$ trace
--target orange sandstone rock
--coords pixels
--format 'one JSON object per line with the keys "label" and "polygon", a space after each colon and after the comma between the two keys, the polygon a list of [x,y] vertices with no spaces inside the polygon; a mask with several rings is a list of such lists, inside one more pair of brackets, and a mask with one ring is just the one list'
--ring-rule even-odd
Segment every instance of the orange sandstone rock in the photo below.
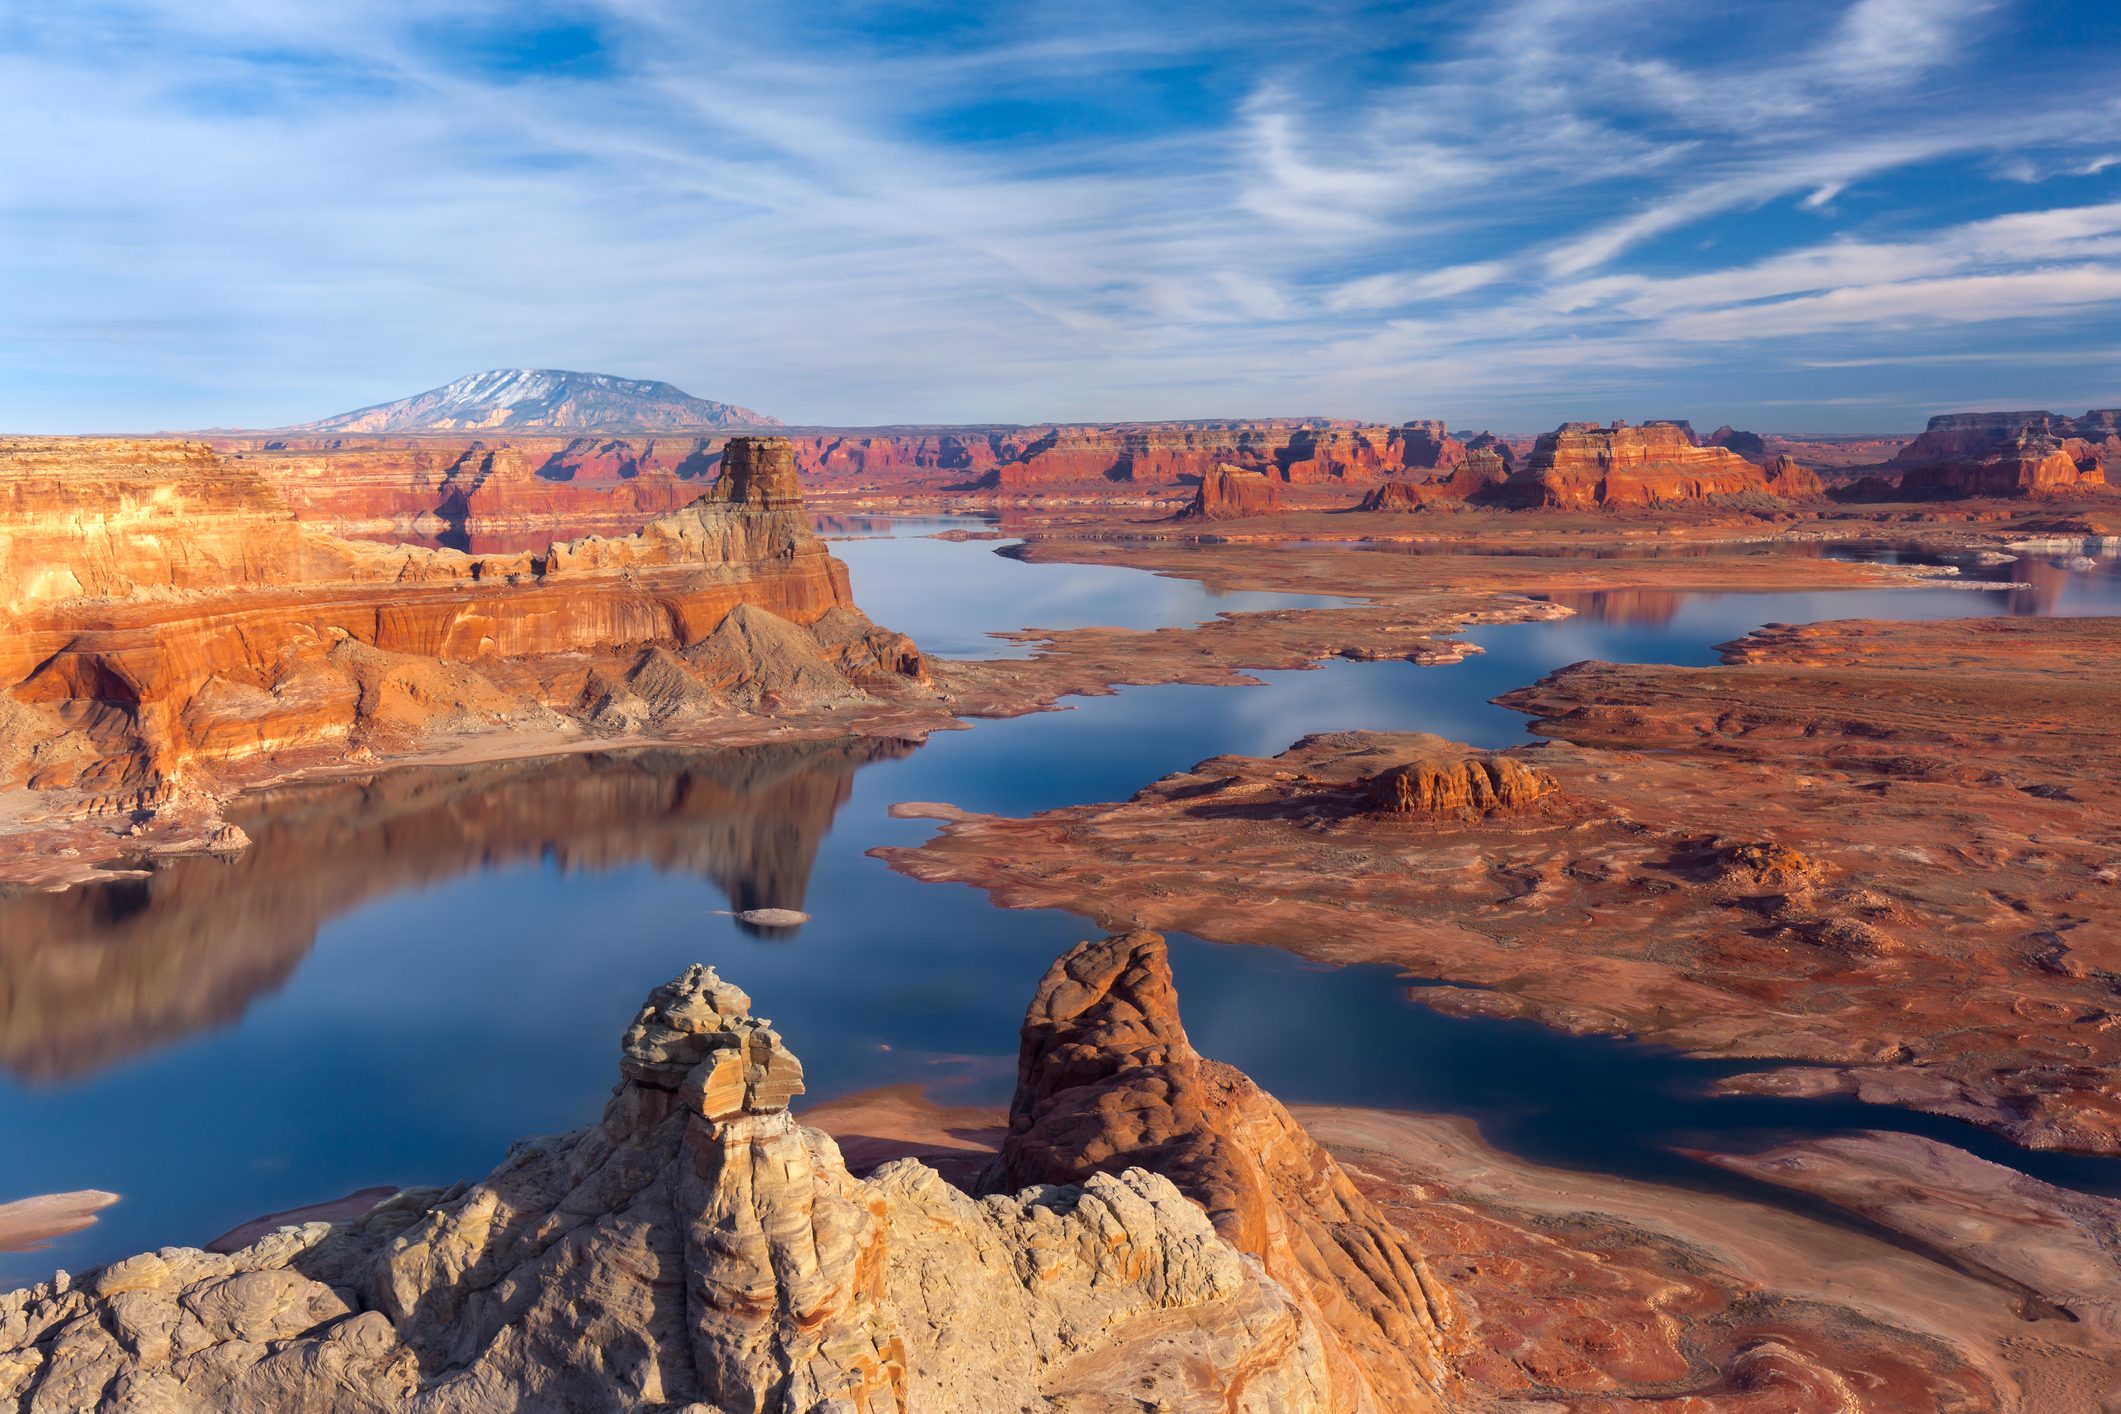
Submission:
{"label": "orange sandstone rock", "polygon": [[1277,512],[1283,505],[1278,485],[1264,475],[1225,465],[1216,467],[1204,475],[1193,503],[1181,513],[1181,518],[1214,520],[1237,519]]}

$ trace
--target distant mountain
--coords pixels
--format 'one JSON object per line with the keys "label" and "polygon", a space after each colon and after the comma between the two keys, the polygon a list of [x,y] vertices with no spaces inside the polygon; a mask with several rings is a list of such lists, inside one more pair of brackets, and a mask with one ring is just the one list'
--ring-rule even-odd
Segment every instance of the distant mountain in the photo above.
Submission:
{"label": "distant mountain", "polygon": [[303,424],[288,430],[316,433],[401,433],[434,431],[585,432],[658,431],[782,426],[780,420],[743,407],[694,397],[667,383],[561,370],[502,369],[472,375],[416,395]]}

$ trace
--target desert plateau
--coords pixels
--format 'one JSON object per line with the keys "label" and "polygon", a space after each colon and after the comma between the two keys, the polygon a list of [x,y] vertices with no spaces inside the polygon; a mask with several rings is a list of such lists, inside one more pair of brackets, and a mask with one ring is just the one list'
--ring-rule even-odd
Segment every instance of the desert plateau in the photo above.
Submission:
{"label": "desert plateau", "polygon": [[325,7],[100,0],[0,16],[10,132],[0,327],[0,1411],[119,1414],[2121,1414],[2121,188],[2114,18],[2100,5],[1822,0],[1721,7],[1523,0],[1476,6],[699,7],[593,0]]}

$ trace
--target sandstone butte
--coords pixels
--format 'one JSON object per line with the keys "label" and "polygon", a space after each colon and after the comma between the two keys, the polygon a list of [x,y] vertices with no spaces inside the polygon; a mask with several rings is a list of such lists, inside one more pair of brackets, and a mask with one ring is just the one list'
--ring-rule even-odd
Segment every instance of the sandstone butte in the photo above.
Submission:
{"label": "sandstone butte", "polygon": [[[401,1192],[351,1220],[284,1227],[230,1254],[171,1247],[0,1297],[0,1390],[29,1414],[78,1409],[709,1411],[744,1414],[987,1414],[1004,1410],[1411,1414],[1522,1403],[1773,1411],[1993,1408],[1996,1386],[1945,1344],[1821,1302],[1749,1302],[1715,1261],[1600,1226],[1609,1249],[1593,1267],[1539,1234],[1540,1220],[1471,1210],[1418,1183],[1351,1173],[1246,1076],[1197,1055],[1182,1028],[1162,939],[1135,932],[1081,944],[1047,970],[1023,1024],[1016,1095],[983,1182],[962,1190],[916,1159],[893,1159],[857,1177],[830,1136],[797,1123],[787,1106],[805,1089],[801,1064],[741,991],[701,966],[654,990],[622,1040],[618,1083],[597,1124],[572,1134],[524,1141],[483,1181]],[[1509,1294],[1546,1280],[1568,1284],[1567,1306],[1537,1323]],[[1450,1258],[1464,1303],[1411,1232],[1487,1253],[1482,1263]]]}
{"label": "sandstone butte", "polygon": [[1191,504],[1179,513],[1179,519],[1222,520],[1272,514],[1283,508],[1279,485],[1264,474],[1228,466],[1217,466],[1204,474]]}
{"label": "sandstone butte", "polygon": [[2121,409],[2093,410],[2075,419],[2044,411],[1948,414],[1931,417],[1924,433],[1895,454],[1885,469],[1901,473],[1894,491],[1903,496],[1954,497],[2013,497],[2105,486],[2107,467],[2121,459]]}
{"label": "sandstone butte", "polygon": [[284,496],[253,468],[194,443],[27,440],[0,442],[0,789],[27,785],[48,811],[111,815],[176,808],[294,760],[396,752],[457,733],[504,730],[545,742],[692,722],[860,713],[895,695],[927,693],[924,661],[909,640],[871,625],[852,605],[846,570],[810,530],[786,440],[737,437],[726,446],[718,479],[691,503],[621,538],[580,537],[531,554],[490,555],[349,541],[304,526]]}
{"label": "sandstone butte", "polygon": [[1820,482],[1790,464],[1764,469],[1726,447],[1697,445],[1687,427],[1675,422],[1652,422],[1639,427],[1570,423],[1540,437],[1527,459],[1496,494],[1511,504],[1567,510],[1601,507],[1654,507],[1762,493],[1789,499],[1819,494]]}

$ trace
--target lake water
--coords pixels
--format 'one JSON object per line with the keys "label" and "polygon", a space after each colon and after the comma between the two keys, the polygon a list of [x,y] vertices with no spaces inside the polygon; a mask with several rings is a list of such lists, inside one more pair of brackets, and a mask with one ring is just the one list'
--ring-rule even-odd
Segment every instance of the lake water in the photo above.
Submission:
{"label": "lake water", "polygon": [[[1095,929],[1060,912],[996,910],[976,891],[895,876],[865,851],[927,838],[930,824],[887,818],[893,802],[930,799],[1010,814],[1127,795],[1151,778],[1221,752],[1273,753],[1310,731],[1359,728],[1433,731],[1488,747],[1524,740],[1525,719],[1486,700],[1580,658],[1710,664],[1714,646],[1767,621],[2017,612],[2025,591],[1929,588],[1845,593],[1586,597],[1574,619],[1478,630],[1485,654],[1451,667],[1340,663],[1315,671],[1267,673],[1262,688],[1148,687],[902,746],[781,746],[717,753],[635,751],[475,768],[422,768],[279,794],[240,813],[256,844],[238,861],[174,861],[146,880],[0,901],[0,1196],[103,1187],[124,1195],[97,1225],[38,1254],[0,1254],[0,1284],[170,1243],[204,1241],[248,1218],[378,1184],[445,1182],[484,1174],[515,1139],[592,1120],[614,1080],[617,1037],[649,988],[700,960],[749,990],[805,1062],[813,1099],[911,1080],[956,1103],[1006,1099],[1023,1005],[1052,957]],[[1476,1116],[1494,1142],[1549,1163],[1739,1187],[1669,1152],[1676,1139],[1742,1143],[1748,1131],[1898,1128],[1933,1135],[2061,1183],[2121,1192],[2113,1162],[2026,1153],[1956,1122],[1847,1102],[1704,1098],[1704,1082],[1729,1070],[1626,1043],[1561,1036],[1532,1023],[1444,1018],[1404,1000],[1405,979],[1385,967],[1325,969],[1273,950],[1176,938],[1172,948],[1187,1024],[1202,1051],[1236,1063],[1285,1100],[1393,1105]],[[985,541],[943,542],[903,523],[839,544],[864,608],[934,651],[991,652],[990,631],[1015,627],[1190,622],[1217,612],[1309,602],[1300,596],[1224,595],[1133,571],[1024,564]],[[765,935],[719,910],[800,906],[814,921]],[[2096,571],[2054,604],[2067,612],[2101,601]],[[1339,1038],[1291,1049],[1289,1035]]]}

